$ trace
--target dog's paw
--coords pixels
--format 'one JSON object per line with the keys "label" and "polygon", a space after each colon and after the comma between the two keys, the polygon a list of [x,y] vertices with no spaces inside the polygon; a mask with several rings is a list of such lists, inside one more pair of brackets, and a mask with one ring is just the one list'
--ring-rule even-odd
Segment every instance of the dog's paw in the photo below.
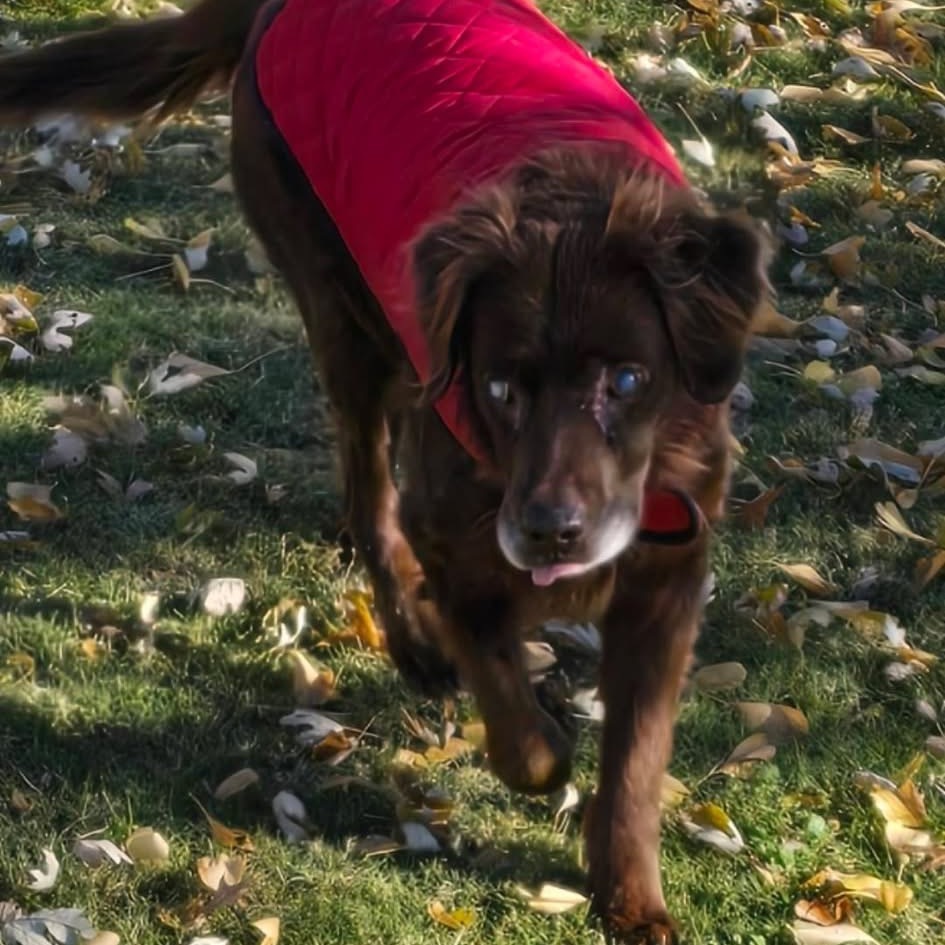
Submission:
{"label": "dog's paw", "polygon": [[667,915],[654,920],[642,919],[637,921],[615,920],[611,922],[613,929],[612,941],[621,945],[680,945],[680,940],[675,925]]}

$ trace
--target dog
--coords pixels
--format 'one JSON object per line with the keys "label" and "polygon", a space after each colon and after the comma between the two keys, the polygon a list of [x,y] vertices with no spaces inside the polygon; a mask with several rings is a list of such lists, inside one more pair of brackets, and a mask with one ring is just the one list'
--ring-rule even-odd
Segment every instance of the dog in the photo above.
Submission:
{"label": "dog", "polygon": [[246,218],[293,292],[335,420],[348,530],[372,582],[391,657],[409,683],[431,695],[462,685],[472,693],[485,721],[490,768],[511,789],[538,794],[560,788],[570,775],[572,742],[541,704],[526,671],[520,633],[554,617],[596,622],[603,638],[599,693],[604,705],[599,784],[584,825],[591,904],[610,935],[623,942],[665,945],[678,939],[662,893],[659,866],[660,788],[671,753],[674,717],[702,615],[711,529],[723,516],[729,480],[728,399],[741,371],[753,318],[767,295],[768,250],[759,228],[738,215],[713,212],[689,186],[669,146],[618,81],[525,0],[204,0],[180,17],[104,27],[0,59],[0,123],[13,124],[64,111],[115,120],[145,115],[159,121],[214,89],[232,89],[232,174]]}

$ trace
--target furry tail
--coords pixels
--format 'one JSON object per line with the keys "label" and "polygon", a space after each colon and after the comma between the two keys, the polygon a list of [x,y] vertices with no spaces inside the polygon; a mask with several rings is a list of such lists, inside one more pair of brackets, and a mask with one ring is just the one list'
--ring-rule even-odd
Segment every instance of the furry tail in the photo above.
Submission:
{"label": "furry tail", "polygon": [[0,124],[26,124],[45,115],[71,113],[106,119],[133,119],[158,107],[157,120],[189,107],[206,89],[225,88],[238,64],[258,11],[268,0],[203,0],[183,15],[107,27],[57,40],[38,48],[0,57]]}

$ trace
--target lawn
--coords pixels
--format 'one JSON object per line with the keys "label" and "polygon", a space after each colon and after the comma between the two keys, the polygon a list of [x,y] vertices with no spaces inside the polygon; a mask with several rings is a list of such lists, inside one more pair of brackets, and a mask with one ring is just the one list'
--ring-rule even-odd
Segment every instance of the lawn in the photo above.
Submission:
{"label": "lawn", "polygon": [[[484,768],[472,704],[422,701],[406,690],[378,648],[361,577],[338,546],[339,508],[327,411],[314,383],[302,331],[280,279],[264,271],[226,183],[226,102],[216,100],[122,150],[84,140],[38,155],[35,133],[0,138],[0,214],[0,285],[34,313],[42,338],[4,301],[0,321],[0,484],[27,483],[0,508],[0,928],[15,912],[74,908],[130,945],[261,942],[257,919],[279,918],[283,945],[599,942],[583,905],[554,916],[532,908],[520,890],[549,882],[581,890],[580,810],[596,778],[592,647],[567,637],[552,668],[579,711],[579,763],[569,798],[513,797]],[[647,3],[636,0],[547,0],[545,9],[628,82],[680,152],[694,181],[729,205],[743,204],[785,233],[774,269],[778,303],[751,355],[736,421],[740,449],[731,519],[719,534],[713,558],[716,587],[697,654],[702,667],[680,711],[672,774],[690,793],[667,798],[663,862],[667,898],[691,945],[774,945],[792,942],[798,900],[808,899],[823,923],[841,917],[885,945],[945,942],[945,673],[937,659],[945,645],[945,525],[945,372],[945,16],[896,1],[882,20],[873,4],[832,0]],[[75,0],[0,2],[3,43],[44,38],[112,4]],[[137,860],[91,868],[74,850],[77,839],[110,840]],[[174,351],[232,373],[176,383],[160,367]],[[296,798],[308,812],[292,843],[273,811]],[[141,862],[143,827],[167,841],[154,863]],[[47,849],[59,860],[58,877],[29,888]],[[92,313],[92,321],[47,331],[60,310]],[[279,722],[299,706],[318,710],[301,732]],[[809,945],[848,938],[815,926],[797,934]],[[804,885],[823,869],[867,879]],[[786,705],[771,723],[743,703]],[[84,397],[59,416],[49,411],[52,396]],[[326,736],[326,715],[345,727]],[[754,52],[737,43],[749,30]]]}

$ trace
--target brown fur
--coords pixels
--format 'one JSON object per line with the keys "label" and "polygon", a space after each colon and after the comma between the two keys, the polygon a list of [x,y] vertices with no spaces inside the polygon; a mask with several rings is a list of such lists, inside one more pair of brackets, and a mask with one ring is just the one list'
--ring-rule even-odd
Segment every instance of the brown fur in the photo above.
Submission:
{"label": "brown fur", "polygon": [[[638,512],[643,486],[686,490],[711,524],[721,517],[728,481],[727,397],[740,371],[750,320],[767,289],[763,243],[746,221],[712,214],[687,190],[669,190],[602,150],[576,148],[539,155],[490,184],[420,236],[414,248],[419,311],[433,358],[434,375],[420,403],[404,354],[340,236],[260,104],[253,67],[256,40],[279,3],[270,4],[248,37],[256,0],[207,0],[182,19],[114,29],[0,61],[0,121],[69,109],[114,116],[190,102],[201,86],[230,75],[245,44],[233,91],[233,174],[247,217],[290,286],[304,320],[315,363],[336,417],[348,522],[355,546],[372,578],[392,657],[408,680],[429,692],[446,691],[459,680],[472,691],[484,717],[490,766],[512,788],[536,793],[559,787],[570,774],[571,741],[541,705],[525,671],[519,633],[552,617],[598,621],[604,642],[600,690],[605,706],[599,788],[586,822],[590,890],[595,910],[621,941],[666,944],[676,939],[661,893],[658,858],[660,785],[671,751],[674,712],[700,621],[707,568],[708,533],[679,548],[627,543],[582,575],[539,588],[508,556],[522,554],[529,568],[564,555],[587,561],[615,516],[623,522]],[[489,456],[475,463],[443,426],[430,404],[459,371],[465,380],[467,404]],[[612,394],[616,362],[638,365],[642,390],[626,403]],[[509,398],[499,403],[490,392],[494,378],[509,379]],[[390,452],[399,455],[405,484],[394,488]],[[138,50],[135,84],[128,85],[129,50]],[[25,75],[32,85],[11,93],[8,78]],[[85,82],[76,89],[71,71],[81,65]],[[566,530],[555,516],[573,515]]]}

